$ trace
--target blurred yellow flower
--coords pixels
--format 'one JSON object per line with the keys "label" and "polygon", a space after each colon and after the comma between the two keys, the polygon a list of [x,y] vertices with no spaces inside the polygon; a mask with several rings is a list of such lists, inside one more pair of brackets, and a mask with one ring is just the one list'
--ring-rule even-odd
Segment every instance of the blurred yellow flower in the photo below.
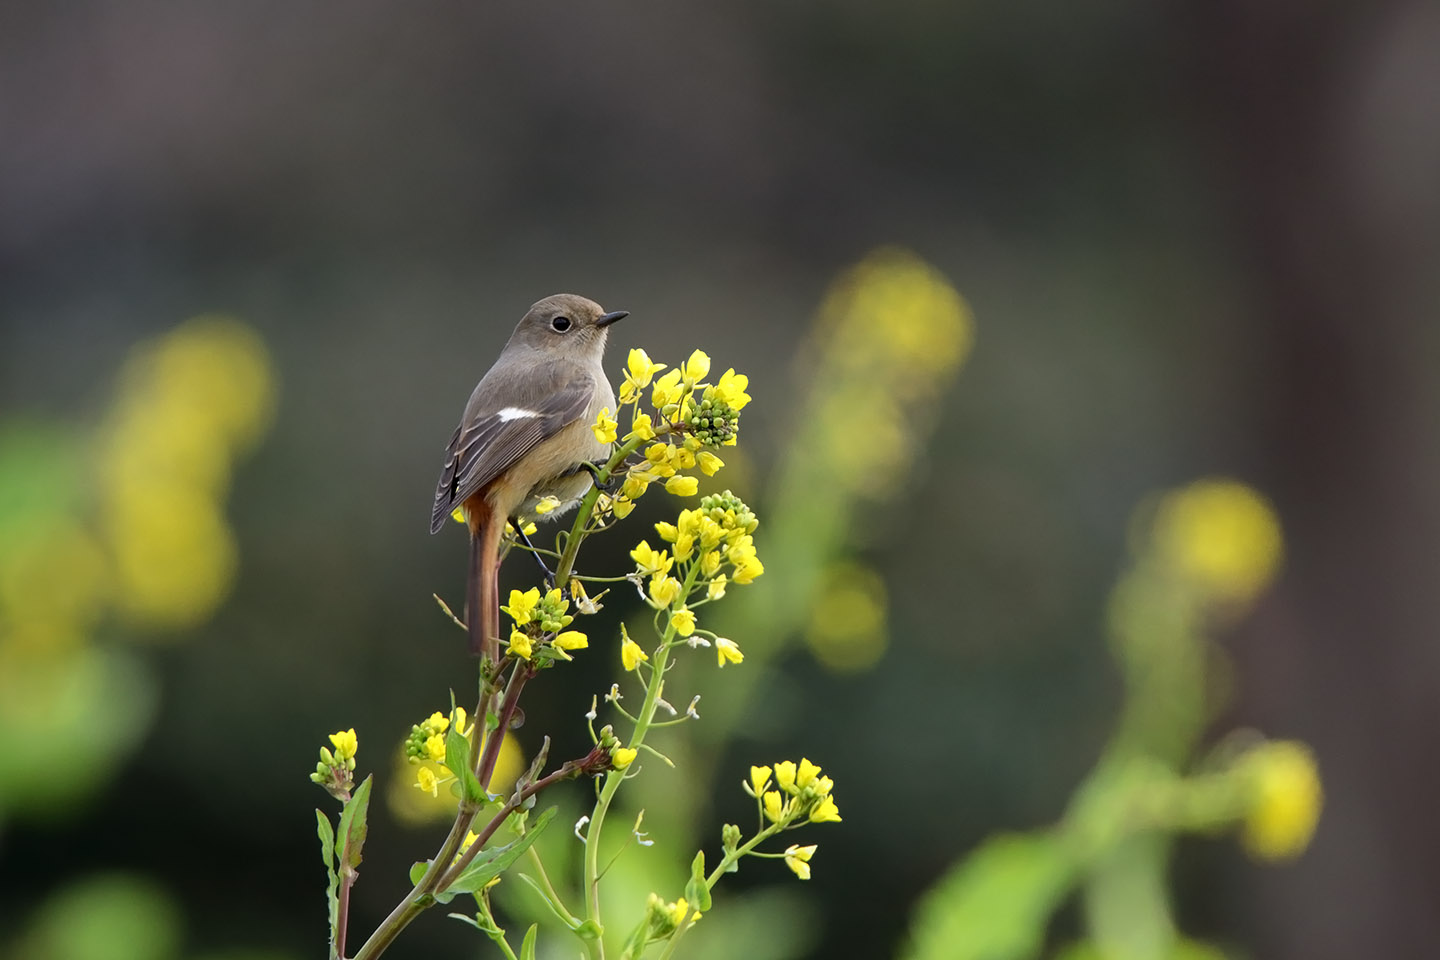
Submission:
{"label": "blurred yellow flower", "polygon": [[1279,522],[1270,504],[1255,490],[1235,480],[1205,478],[1166,495],[1157,506],[1151,537],[1156,556],[1215,602],[1243,605],[1254,599],[1273,580],[1282,560],[1283,544]]}
{"label": "blurred yellow flower", "polygon": [[618,747],[612,751],[611,757],[612,763],[617,769],[624,769],[631,765],[638,755],[637,749]]}
{"label": "blurred yellow flower", "polygon": [[1243,842],[1248,852],[1257,859],[1271,861],[1294,859],[1306,849],[1315,831],[1323,804],[1323,791],[1314,755],[1305,744],[1295,741],[1276,741],[1262,745],[1250,753],[1245,762],[1252,778],[1252,801],[1243,823]]}
{"label": "blurred yellow flower", "polygon": [[551,496],[545,496],[538,501],[534,507],[534,512],[538,515],[545,515],[553,511],[561,505],[561,501],[557,497]]}
{"label": "blurred yellow flower", "polygon": [[438,797],[438,779],[432,769],[426,766],[421,766],[417,769],[415,786],[420,790],[429,794],[433,797]]}

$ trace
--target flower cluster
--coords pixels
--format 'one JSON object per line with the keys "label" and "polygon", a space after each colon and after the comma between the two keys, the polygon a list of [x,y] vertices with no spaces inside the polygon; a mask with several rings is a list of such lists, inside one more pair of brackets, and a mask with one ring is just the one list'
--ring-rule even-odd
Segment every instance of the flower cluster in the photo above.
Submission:
{"label": "flower cluster", "polygon": [[[415,787],[433,796],[438,796],[438,788],[454,779],[453,775],[448,774],[443,766],[446,756],[446,735],[452,726],[452,718],[436,712],[419,724],[414,725],[404,744],[404,754],[410,764],[418,764]],[[463,737],[469,737],[473,729],[473,724],[467,724],[467,713],[463,707],[456,707],[454,711],[453,724],[455,730]]]}
{"label": "flower cluster", "polygon": [[[704,352],[696,349],[685,363],[656,378],[667,365],[651,361],[643,349],[630,350],[616,413],[603,409],[591,429],[601,443],[617,443],[624,408],[629,406],[629,430],[623,437],[624,444],[642,452],[644,459],[628,467],[618,492],[597,502],[596,517],[602,523],[606,514],[624,518],[652,483],[660,482],[673,495],[692,496],[698,492],[699,479],[684,472],[698,468],[705,476],[713,476],[725,463],[710,449],[737,443],[740,410],[749,402],[748,377],[729,368],[714,384],[703,382],[710,370],[711,360]],[[644,388],[650,387],[650,411],[642,410]]]}
{"label": "flower cluster", "polygon": [[335,750],[322,746],[319,751],[320,760],[317,764],[315,772],[310,775],[310,779],[324,788],[333,796],[343,801],[347,799],[354,784],[355,756],[358,749],[358,740],[355,730],[352,728],[329,735],[329,740]]}
{"label": "flower cluster", "polygon": [[588,637],[581,631],[565,630],[575,619],[567,613],[569,602],[558,588],[552,589],[542,596],[537,587],[527,591],[511,590],[508,604],[500,608],[514,620],[507,650],[508,655],[519,659],[530,660],[539,653],[538,661],[545,662],[555,659],[572,660],[567,651],[588,648]]}
{"label": "flower cluster", "polygon": [[[800,826],[802,821],[811,823],[840,822],[841,818],[832,794],[833,782],[829,777],[820,775],[820,767],[803,758],[798,765],[791,761],[777,762],[773,768],[766,766],[751,767],[751,780],[743,784],[745,791],[757,799],[766,820],[785,828]],[[769,789],[772,782],[772,772],[775,789]]]}

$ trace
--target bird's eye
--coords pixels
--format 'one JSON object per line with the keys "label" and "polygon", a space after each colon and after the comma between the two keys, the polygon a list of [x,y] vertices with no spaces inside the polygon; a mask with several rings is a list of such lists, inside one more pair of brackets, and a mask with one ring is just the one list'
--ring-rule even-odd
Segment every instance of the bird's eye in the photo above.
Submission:
{"label": "bird's eye", "polygon": [[564,332],[570,329],[571,325],[571,321],[568,317],[561,315],[553,318],[551,322],[552,328],[558,332]]}

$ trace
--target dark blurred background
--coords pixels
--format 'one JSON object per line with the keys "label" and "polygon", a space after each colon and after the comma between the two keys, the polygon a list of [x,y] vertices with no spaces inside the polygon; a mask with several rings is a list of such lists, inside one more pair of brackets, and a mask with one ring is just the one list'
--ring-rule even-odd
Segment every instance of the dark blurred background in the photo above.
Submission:
{"label": "dark blurred background", "polygon": [[[354,724],[382,776],[384,751],[472,670],[429,595],[460,596],[464,538],[427,536],[426,519],[441,452],[470,389],[531,301],[564,289],[633,313],[611,341],[613,369],[632,345],[673,362],[697,346],[752,377],[737,491],[758,502],[796,427],[817,307],[834,277],[881,244],[902,244],[941,272],[974,309],[975,351],[936,407],[925,451],[856,525],[852,549],[884,579],[890,598],[889,653],[862,673],[828,671],[800,646],[778,657],[774,682],[805,690],[803,715],[746,731],[763,756],[820,756],[836,771],[846,823],[826,832],[810,893],[823,925],[807,956],[886,956],[902,940],[914,898],[988,833],[1054,822],[1114,726],[1120,684],[1102,636],[1107,592],[1125,563],[1127,518],[1146,495],[1211,473],[1237,476],[1270,498],[1286,535],[1286,566],[1275,588],[1222,637],[1234,692],[1215,723],[1309,741],[1318,757],[1328,803],[1312,848],[1294,864],[1261,868],[1216,842],[1185,841],[1175,869],[1175,912],[1187,932],[1255,957],[1427,956],[1440,937],[1436,740],[1440,724],[1436,364],[1440,357],[1440,6],[1415,2],[934,2],[729,5],[160,3],[8,4],[0,11],[0,417],[14,438],[112,425],[126,354],[195,315],[225,313],[259,333],[277,386],[230,483],[214,488],[235,539],[228,600],[186,623],[99,618],[86,642],[131,651],[135,729],[83,791],[0,791],[0,950],[38,957],[36,925],[82,877],[121,877],[175,919],[149,956],[302,957],[322,950],[324,896],[309,809],[324,799],[305,778],[325,733]],[[433,837],[379,812],[354,910],[368,930],[403,892],[403,868]],[[528,708],[531,724],[561,725],[612,678],[598,660]],[[474,932],[427,915],[397,954],[466,949]],[[101,481],[81,444],[55,470],[80,504]],[[43,781],[70,778],[68,741],[57,734]],[[623,568],[619,541],[596,547],[596,565]]]}

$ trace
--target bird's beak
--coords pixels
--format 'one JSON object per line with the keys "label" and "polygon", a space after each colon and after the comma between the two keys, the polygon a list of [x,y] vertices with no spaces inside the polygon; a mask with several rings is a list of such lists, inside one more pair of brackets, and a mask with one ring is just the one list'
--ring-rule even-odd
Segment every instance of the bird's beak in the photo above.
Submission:
{"label": "bird's beak", "polygon": [[603,314],[595,321],[595,325],[602,328],[611,324],[628,316],[630,312],[621,310],[623,311],[615,311]]}

